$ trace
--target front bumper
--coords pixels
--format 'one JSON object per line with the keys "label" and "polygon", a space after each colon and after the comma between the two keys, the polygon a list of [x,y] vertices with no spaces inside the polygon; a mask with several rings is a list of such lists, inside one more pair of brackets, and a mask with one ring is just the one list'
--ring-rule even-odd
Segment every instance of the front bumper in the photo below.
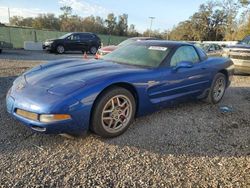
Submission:
{"label": "front bumper", "polygon": [[52,49],[51,45],[47,45],[43,44],[42,48],[44,49],[42,50],[52,50]]}
{"label": "front bumper", "polygon": [[55,50],[55,44],[53,43],[47,43],[45,42],[42,46],[43,50],[46,50],[51,51]]}
{"label": "front bumper", "polygon": [[104,51],[99,49],[97,53],[101,56],[107,55],[108,54],[112,52],[110,51]]}
{"label": "front bumper", "polygon": [[68,120],[59,121],[51,123],[45,123],[38,121],[29,119],[19,115],[16,112],[17,109],[21,109],[39,114],[44,114],[39,111],[40,112],[38,112],[30,108],[24,108],[22,104],[26,102],[24,97],[22,100],[12,97],[9,91],[6,97],[6,102],[7,112],[14,118],[33,130],[33,131],[42,133],[51,134],[61,134],[65,133],[78,135],[82,134],[87,130],[88,130],[89,125],[90,109],[88,106],[84,107],[77,108],[69,112],[69,114],[72,118]]}

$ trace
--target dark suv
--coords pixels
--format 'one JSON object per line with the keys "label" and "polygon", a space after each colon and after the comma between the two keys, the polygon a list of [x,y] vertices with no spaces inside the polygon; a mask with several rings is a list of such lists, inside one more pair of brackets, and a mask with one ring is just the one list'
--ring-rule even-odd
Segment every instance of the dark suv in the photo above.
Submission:
{"label": "dark suv", "polygon": [[65,52],[66,51],[75,51],[90,52],[90,53],[95,54],[101,45],[101,41],[99,37],[97,35],[93,33],[81,32],[77,32],[72,33],[69,33],[62,36],[57,39],[51,39],[46,41],[43,45],[43,49],[47,50],[51,52],[55,52],[61,54]]}

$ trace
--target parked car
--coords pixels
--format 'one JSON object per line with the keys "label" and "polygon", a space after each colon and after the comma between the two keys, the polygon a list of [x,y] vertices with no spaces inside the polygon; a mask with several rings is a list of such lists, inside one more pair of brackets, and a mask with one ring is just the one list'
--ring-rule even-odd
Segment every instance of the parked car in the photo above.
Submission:
{"label": "parked car", "polygon": [[7,95],[7,111],[18,120],[25,124],[35,131],[45,133],[62,133],[79,134],[89,129],[104,137],[113,137],[122,134],[129,126],[135,117],[144,115],[174,104],[180,102],[196,99],[204,99],[213,104],[220,102],[226,89],[230,84],[233,73],[233,63],[229,58],[216,57],[210,58],[200,49],[191,44],[178,42],[160,41],[141,41],[126,45],[105,56],[101,59],[93,59],[86,61],[80,60],[63,60],[51,62],[47,64],[40,65],[26,72],[15,80]]}
{"label": "parked car", "polygon": [[250,36],[246,36],[243,40],[238,42],[238,44],[229,46],[227,46],[224,50],[223,56],[226,57],[231,58],[234,63],[235,67],[235,72],[239,74],[250,74]]}
{"label": "parked car", "polygon": [[220,45],[212,43],[199,43],[195,45],[197,45],[197,46],[202,48],[207,54],[209,56],[222,56],[223,53],[223,49]]}
{"label": "parked car", "polygon": [[152,37],[132,37],[134,38],[130,38],[126,40],[125,40],[119,44],[117,45],[111,45],[103,47],[98,50],[98,54],[101,56],[105,55],[113,51],[118,48],[132,43],[137,41],[150,40],[159,40],[159,39]]}
{"label": "parked car", "polygon": [[0,53],[2,53],[3,49],[8,49],[13,48],[13,45],[10,43],[4,41],[0,41]]}
{"label": "parked car", "polygon": [[43,49],[46,50],[53,52],[55,52],[61,54],[65,52],[66,51],[76,51],[89,52],[93,54],[96,54],[97,51],[101,45],[101,41],[99,37],[96,34],[92,33],[83,32],[79,33],[80,32],[76,33],[69,33],[60,37],[57,39],[51,39],[46,41],[43,45]]}

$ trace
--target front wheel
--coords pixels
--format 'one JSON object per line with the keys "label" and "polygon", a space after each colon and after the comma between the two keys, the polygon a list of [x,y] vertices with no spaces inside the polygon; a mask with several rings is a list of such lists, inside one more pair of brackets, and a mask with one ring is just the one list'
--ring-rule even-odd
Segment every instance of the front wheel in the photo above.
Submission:
{"label": "front wheel", "polygon": [[65,49],[63,45],[58,45],[56,49],[57,53],[59,54],[63,54],[65,51]]}
{"label": "front wheel", "polygon": [[120,135],[125,132],[133,120],[134,119],[136,106],[134,96],[127,90],[123,88],[119,87],[113,87],[104,92],[97,100],[94,106],[91,123],[91,130],[97,134],[103,137],[115,137]]}
{"label": "front wheel", "polygon": [[208,95],[206,99],[206,101],[210,103],[215,104],[219,103],[222,99],[224,95],[226,88],[227,82],[226,77],[225,75],[221,73],[217,73],[214,78],[213,82]]}
{"label": "front wheel", "polygon": [[93,45],[90,49],[90,53],[92,54],[96,54],[97,52],[97,48],[94,46]]}

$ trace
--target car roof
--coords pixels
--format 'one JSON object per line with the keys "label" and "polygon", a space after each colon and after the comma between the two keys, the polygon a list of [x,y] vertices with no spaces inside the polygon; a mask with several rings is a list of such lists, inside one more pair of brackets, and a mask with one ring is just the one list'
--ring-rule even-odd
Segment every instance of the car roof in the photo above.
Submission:
{"label": "car roof", "polygon": [[72,34],[94,34],[96,33],[88,32],[69,32]]}
{"label": "car roof", "polygon": [[127,38],[131,40],[136,40],[134,41],[139,40],[157,40],[155,39],[161,40],[155,37],[131,37],[133,38]]}
{"label": "car roof", "polygon": [[185,42],[174,41],[162,40],[144,40],[142,41],[138,41],[135,43],[142,44],[156,46],[171,47],[177,47],[185,45],[193,46],[195,45]]}

